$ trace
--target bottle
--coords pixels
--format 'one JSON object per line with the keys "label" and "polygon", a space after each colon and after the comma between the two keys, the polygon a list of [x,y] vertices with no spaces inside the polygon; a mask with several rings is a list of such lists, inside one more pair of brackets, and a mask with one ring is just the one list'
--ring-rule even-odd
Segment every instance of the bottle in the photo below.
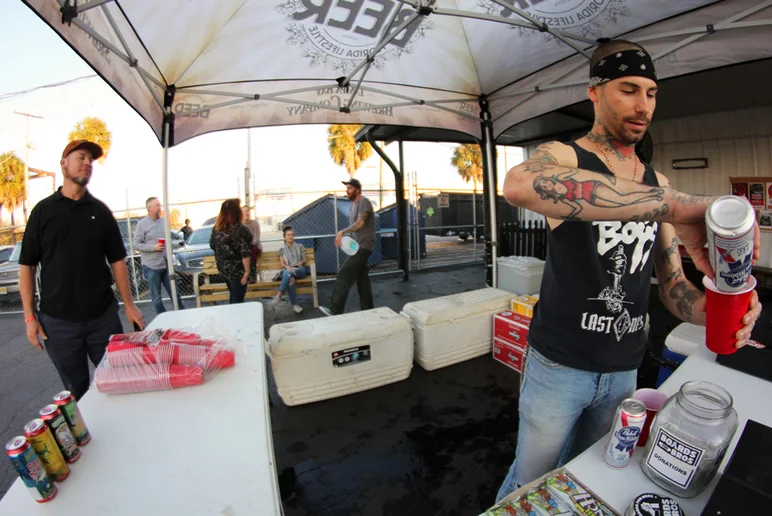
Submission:
{"label": "bottle", "polygon": [[724,457],[738,426],[738,417],[734,408],[731,394],[716,384],[700,381],[691,381],[683,384],[678,393],[668,400],[653,421],[649,439],[644,451],[641,464],[644,473],[655,483],[672,494],[684,498],[691,498],[698,495],[714,477]]}

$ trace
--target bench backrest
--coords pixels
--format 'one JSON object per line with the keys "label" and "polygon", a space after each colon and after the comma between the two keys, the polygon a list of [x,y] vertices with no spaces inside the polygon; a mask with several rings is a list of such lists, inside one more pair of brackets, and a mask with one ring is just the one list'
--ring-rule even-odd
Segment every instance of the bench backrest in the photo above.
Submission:
{"label": "bench backrest", "polygon": [[[264,251],[257,259],[256,270],[277,270],[281,269],[278,251]],[[218,274],[215,258],[214,256],[204,256],[203,272],[204,274],[213,275]],[[307,260],[306,266],[309,266],[315,263],[314,258],[314,250],[306,248]]]}

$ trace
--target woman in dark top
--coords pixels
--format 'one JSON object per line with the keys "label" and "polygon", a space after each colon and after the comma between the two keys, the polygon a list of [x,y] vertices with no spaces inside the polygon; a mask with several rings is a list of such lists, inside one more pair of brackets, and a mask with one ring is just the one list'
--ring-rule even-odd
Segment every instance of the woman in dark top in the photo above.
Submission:
{"label": "woman in dark top", "polygon": [[210,239],[210,247],[214,250],[216,263],[219,272],[225,279],[230,295],[230,304],[244,303],[248,284],[252,246],[252,235],[250,231],[242,222],[243,215],[241,209],[239,199],[228,199],[222,204],[220,213],[217,217]]}

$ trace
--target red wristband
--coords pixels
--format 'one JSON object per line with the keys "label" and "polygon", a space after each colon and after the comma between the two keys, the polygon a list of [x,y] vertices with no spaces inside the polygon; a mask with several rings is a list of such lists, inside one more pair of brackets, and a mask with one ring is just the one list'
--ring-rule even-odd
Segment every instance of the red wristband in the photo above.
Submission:
{"label": "red wristband", "polygon": [[31,316],[29,317],[25,317],[25,323],[32,322],[30,321],[36,320],[36,318],[35,316]]}

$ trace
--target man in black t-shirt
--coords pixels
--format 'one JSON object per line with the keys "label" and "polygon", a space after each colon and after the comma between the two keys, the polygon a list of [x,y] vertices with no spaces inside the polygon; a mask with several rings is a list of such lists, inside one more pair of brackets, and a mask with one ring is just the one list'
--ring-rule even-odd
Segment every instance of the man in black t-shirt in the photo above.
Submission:
{"label": "man in black t-shirt", "polygon": [[[92,163],[104,153],[98,145],[83,139],[68,143],[63,152],[61,162],[64,184],[56,193],[38,203],[32,211],[25,231],[20,258],[20,286],[28,341],[42,351],[41,339],[66,388],[78,399],[87,391],[90,383],[88,358],[96,367],[103,357],[110,335],[123,331],[112,286],[113,277],[123,300],[127,319],[142,329],[142,316],[132,300],[125,260],[126,251],[116,220],[106,205],[92,196],[86,188],[92,173]],[[40,310],[37,314],[34,305],[34,279],[38,265],[41,269]]]}
{"label": "man in black t-shirt", "polygon": [[[528,335],[529,349],[520,389],[519,422],[515,459],[496,500],[574,458],[609,431],[617,406],[636,389],[636,373],[645,351],[650,280],[655,269],[662,299],[670,311],[684,321],[705,325],[704,294],[685,278],[679,252],[679,238],[699,270],[713,277],[704,246],[706,242],[705,211],[715,198],[681,193],[670,187],[667,179],[636,157],[635,144],[643,139],[654,113],[658,83],[651,57],[640,45],[619,40],[603,42],[592,55],[588,95],[595,108],[595,124],[588,135],[568,144],[552,142],[540,146],[528,160],[509,171],[504,184],[504,197],[511,203],[545,215],[549,228],[548,254],[540,294]],[[745,326],[736,333],[738,347],[745,344],[762,309],[754,292],[743,320]],[[758,228],[753,259],[758,259]]]}

